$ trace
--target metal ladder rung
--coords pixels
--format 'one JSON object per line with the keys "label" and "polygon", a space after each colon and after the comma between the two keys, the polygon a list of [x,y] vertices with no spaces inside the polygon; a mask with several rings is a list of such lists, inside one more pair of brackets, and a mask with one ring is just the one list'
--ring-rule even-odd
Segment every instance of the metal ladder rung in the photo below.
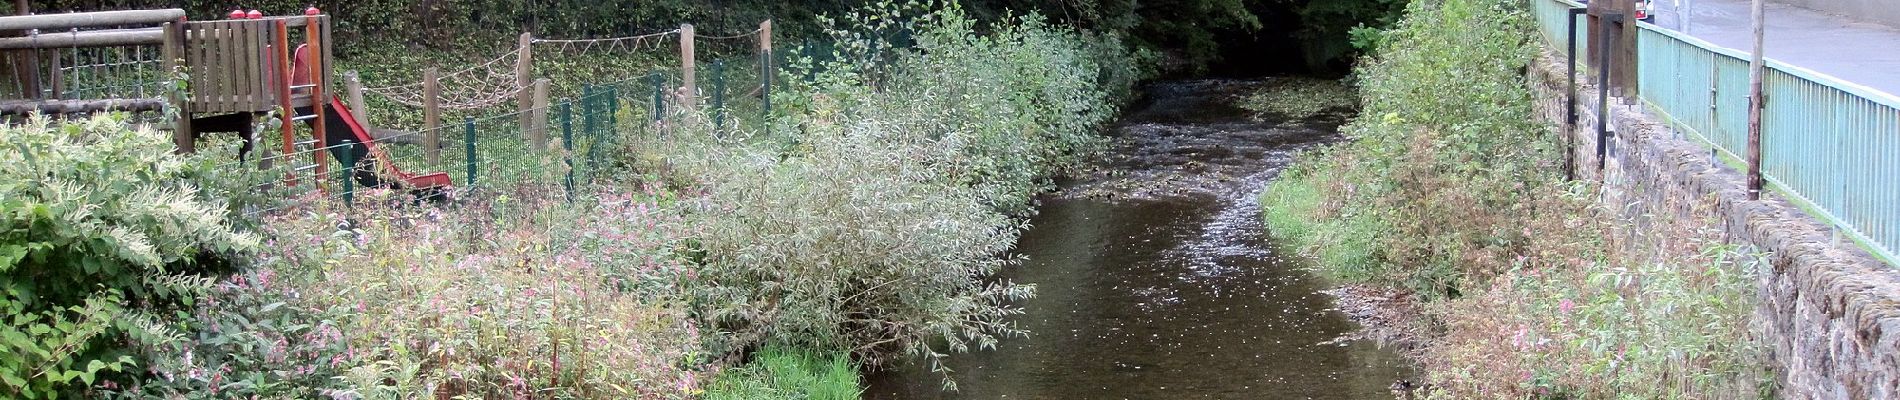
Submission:
{"label": "metal ladder rung", "polygon": [[310,120],[316,118],[316,114],[310,114],[306,115],[293,116],[292,121],[301,121]]}
{"label": "metal ladder rung", "polygon": [[307,164],[309,165],[300,166],[293,169],[294,172],[301,172],[314,169],[314,168],[318,167],[318,164]]}
{"label": "metal ladder rung", "polygon": [[314,84],[306,84],[302,85],[293,85],[289,88],[293,90],[313,88],[317,86]]}

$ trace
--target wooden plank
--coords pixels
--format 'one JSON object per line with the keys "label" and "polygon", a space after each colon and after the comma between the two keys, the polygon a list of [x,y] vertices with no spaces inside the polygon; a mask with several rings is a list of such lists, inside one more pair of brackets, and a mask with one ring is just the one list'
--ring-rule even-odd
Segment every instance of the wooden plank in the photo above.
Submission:
{"label": "wooden plank", "polygon": [[44,31],[61,31],[77,28],[108,26],[160,24],[185,18],[187,13],[181,9],[162,9],[160,10],[135,10],[50,14],[0,17],[0,31],[22,31],[36,29]]}
{"label": "wooden plank", "polygon": [[163,32],[158,28],[146,28],[144,29],[125,29],[90,31],[72,33],[46,34],[29,37],[0,38],[0,49],[55,49],[157,45],[163,42]]}
{"label": "wooden plank", "polygon": [[238,74],[235,62],[235,57],[230,56],[236,53],[235,45],[235,32],[234,28],[238,21],[221,21],[217,22],[216,39],[217,50],[215,58],[219,67],[219,73],[214,76],[220,103],[220,111],[228,112],[237,110],[236,99],[237,91],[234,84],[234,80]]}
{"label": "wooden plank", "polygon": [[182,45],[185,50],[187,62],[186,66],[189,70],[189,85],[190,101],[194,110],[201,112],[209,111],[212,102],[210,93],[205,91],[207,76],[212,66],[207,65],[209,58],[206,54],[206,43],[209,33],[209,25],[202,23],[185,23],[185,36]]}
{"label": "wooden plank", "polygon": [[233,52],[226,57],[231,59],[233,81],[231,83],[235,111],[252,109],[255,72],[254,64],[250,63],[247,55],[250,51],[250,21],[232,22],[232,43]]}
{"label": "wooden plank", "polygon": [[336,76],[333,63],[334,47],[332,33],[331,29],[332,21],[330,16],[326,14],[319,17],[322,47],[321,60],[323,67],[323,73],[327,81]]}
{"label": "wooden plank", "polygon": [[269,25],[261,21],[251,22],[250,47],[247,51],[247,57],[249,61],[249,70],[255,73],[252,110],[261,111],[269,110],[273,105],[270,83],[267,58],[264,54],[267,48]]}

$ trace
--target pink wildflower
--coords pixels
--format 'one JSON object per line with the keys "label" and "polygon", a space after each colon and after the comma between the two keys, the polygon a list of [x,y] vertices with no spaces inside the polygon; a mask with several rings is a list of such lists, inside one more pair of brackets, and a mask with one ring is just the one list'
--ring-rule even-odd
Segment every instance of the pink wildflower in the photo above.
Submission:
{"label": "pink wildflower", "polygon": [[1566,298],[1561,300],[1558,306],[1560,312],[1567,314],[1571,313],[1575,309],[1575,304],[1571,300]]}

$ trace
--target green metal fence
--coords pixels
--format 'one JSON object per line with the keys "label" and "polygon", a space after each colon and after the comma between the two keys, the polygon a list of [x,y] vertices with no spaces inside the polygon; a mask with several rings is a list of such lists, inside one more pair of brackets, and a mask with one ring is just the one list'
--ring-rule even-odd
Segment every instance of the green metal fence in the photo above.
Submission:
{"label": "green metal fence", "polygon": [[[1762,135],[1762,171],[1767,184],[1891,264],[1900,264],[1900,178],[1900,97],[1769,58],[1766,65]],[[1722,47],[1681,33],[1642,22],[1637,39],[1637,61],[1639,96],[1645,105],[1679,131],[1702,142],[1733,165],[1742,165],[1747,148],[1748,52]],[[1554,48],[1564,48],[1567,9],[1583,5],[1569,0],[1531,0],[1541,31]]]}
{"label": "green metal fence", "polygon": [[[770,90],[762,87],[764,69],[747,68],[727,69],[725,60],[711,62],[710,85],[691,106],[682,103],[669,89],[682,85],[678,77],[663,69],[613,82],[585,85],[575,96],[551,100],[546,108],[492,114],[444,122],[433,132],[425,130],[378,138],[367,143],[383,154],[369,154],[365,145],[354,140],[326,143],[320,148],[301,147],[285,155],[277,150],[276,118],[262,122],[258,148],[247,160],[225,164],[222,168],[257,172],[241,174],[255,190],[247,194],[264,200],[269,206],[245,211],[249,216],[262,216],[323,202],[346,204],[357,200],[379,180],[386,184],[392,178],[380,163],[387,162],[410,174],[448,173],[454,195],[505,195],[517,198],[531,196],[575,198],[591,193],[587,186],[610,179],[632,135],[653,135],[688,107],[695,107],[724,129],[743,129],[747,126],[762,126],[764,101]],[[548,138],[545,146],[538,146],[521,123],[524,116]],[[431,162],[424,147],[431,132],[438,140],[438,158]],[[297,127],[299,140],[307,141],[310,127],[300,121]],[[736,64],[752,64],[758,61],[739,59]],[[433,196],[441,193],[416,191],[418,195]],[[319,168],[317,153],[327,158]],[[318,170],[325,170],[322,179],[314,179]]]}

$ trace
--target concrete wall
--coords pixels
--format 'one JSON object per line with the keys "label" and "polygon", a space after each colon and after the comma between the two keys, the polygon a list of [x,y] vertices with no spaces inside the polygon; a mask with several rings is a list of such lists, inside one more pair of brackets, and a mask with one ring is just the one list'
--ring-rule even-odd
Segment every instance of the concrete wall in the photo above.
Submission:
{"label": "concrete wall", "polygon": [[1854,20],[1881,24],[1891,27],[1900,28],[1900,4],[1892,0],[1771,0],[1776,3],[1781,3],[1828,13],[1841,15]]}
{"label": "concrete wall", "polygon": [[1584,85],[1578,100],[1581,117],[1574,130],[1565,126],[1566,86],[1562,57],[1545,56],[1529,71],[1543,118],[1573,139],[1578,179],[1602,180],[1604,201],[1627,214],[1658,215],[1685,221],[1706,221],[1732,243],[1765,252],[1769,266],[1759,278],[1757,320],[1763,324],[1782,397],[1800,399],[1900,399],[1900,271],[1882,263],[1850,244],[1840,243],[1829,227],[1782,199],[1766,194],[1761,201],[1748,201],[1742,174],[1717,162],[1706,148],[1680,135],[1636,107],[1623,105],[1621,99],[1612,99],[1609,113],[1613,132],[1604,171],[1596,170],[1595,89]]}

